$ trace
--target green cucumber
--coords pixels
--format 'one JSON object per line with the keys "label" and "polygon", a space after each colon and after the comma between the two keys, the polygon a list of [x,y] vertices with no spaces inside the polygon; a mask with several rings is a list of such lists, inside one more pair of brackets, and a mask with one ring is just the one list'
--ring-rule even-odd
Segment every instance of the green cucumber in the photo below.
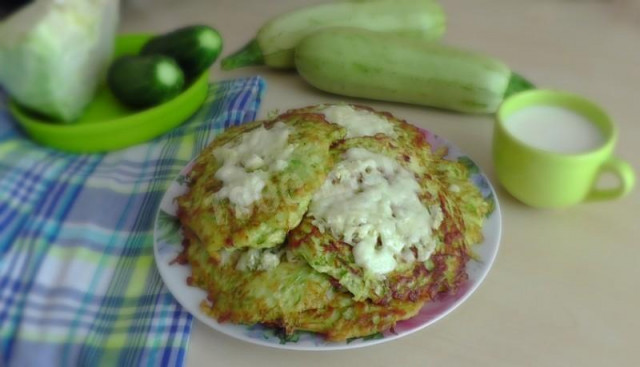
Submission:
{"label": "green cucumber", "polygon": [[333,28],[317,32],[303,39],[295,50],[295,61],[298,72],[307,82],[321,90],[337,94],[356,97],[423,105],[467,113],[493,113],[506,96],[534,87],[527,80],[512,72],[507,65],[491,57],[433,42],[425,42],[358,29]]}
{"label": "green cucumber", "polygon": [[179,64],[188,80],[193,80],[199,76],[212,65],[220,54],[223,47],[222,38],[218,31],[208,26],[202,25],[196,25],[178,29],[163,35],[154,37],[147,42],[143,47],[140,53],[143,55],[152,55],[156,54],[163,55],[173,58]]}
{"label": "green cucumber", "polygon": [[434,0],[351,0],[333,2],[307,7],[280,15],[270,20],[259,29],[255,38],[243,48],[222,60],[222,68],[226,70],[253,65],[266,65],[273,68],[285,69],[294,68],[294,48],[302,38],[320,29],[345,26],[365,29],[426,40],[439,40],[445,32],[445,14],[440,5]]}
{"label": "green cucumber", "polygon": [[145,56],[123,56],[114,61],[108,70],[107,83],[114,96],[122,103],[133,108],[141,108],[150,107],[166,101],[181,93],[184,83],[183,71],[173,59],[163,55],[147,55]]}

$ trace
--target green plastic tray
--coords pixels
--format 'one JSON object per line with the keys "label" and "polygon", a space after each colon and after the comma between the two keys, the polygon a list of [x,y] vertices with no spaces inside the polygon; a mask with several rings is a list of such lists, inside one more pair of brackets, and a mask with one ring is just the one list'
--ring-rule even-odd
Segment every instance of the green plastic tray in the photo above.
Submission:
{"label": "green plastic tray", "polygon": [[[10,112],[28,135],[35,141],[43,145],[74,153],[91,153],[115,150],[138,144],[156,137],[181,124],[193,114],[202,104],[208,93],[209,71],[206,71],[194,82],[178,96],[160,105],[144,110],[132,110],[118,102],[105,85],[99,87],[95,98],[88,106],[83,116],[71,124],[62,124],[50,121],[21,107],[12,100],[9,104]],[[142,34],[118,35],[115,46],[115,57],[125,54],[135,54],[151,36]]]}

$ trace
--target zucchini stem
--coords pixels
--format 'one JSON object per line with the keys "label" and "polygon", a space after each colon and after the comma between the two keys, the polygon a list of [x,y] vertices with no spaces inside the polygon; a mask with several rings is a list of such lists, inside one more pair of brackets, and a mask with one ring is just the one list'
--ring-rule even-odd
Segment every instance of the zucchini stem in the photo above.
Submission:
{"label": "zucchini stem", "polygon": [[264,58],[262,53],[256,40],[253,39],[241,49],[221,60],[221,66],[223,70],[230,70],[247,66],[260,65],[264,65]]}
{"label": "zucchini stem", "polygon": [[519,74],[512,71],[508,86],[503,96],[503,100],[509,97],[514,94],[531,89],[535,88],[534,84]]}

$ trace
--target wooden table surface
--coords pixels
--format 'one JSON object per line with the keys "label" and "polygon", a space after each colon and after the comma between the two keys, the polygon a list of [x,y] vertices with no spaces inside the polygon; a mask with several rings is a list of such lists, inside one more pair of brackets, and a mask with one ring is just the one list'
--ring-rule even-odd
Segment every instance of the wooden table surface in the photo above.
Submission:
{"label": "wooden table surface", "polygon": [[[469,299],[448,316],[431,326],[409,336],[368,348],[324,353],[284,351],[250,344],[230,338],[195,320],[187,360],[187,366],[344,366],[348,365],[395,366],[638,366],[640,315],[640,190],[636,189],[628,196],[618,201],[585,204],[562,210],[542,210],[529,208],[514,199],[498,185],[490,157],[493,116],[460,115],[416,106],[370,101],[368,105],[387,111],[447,138],[469,155],[487,173],[497,190],[503,216],[503,234],[498,257],[486,280]],[[499,58],[541,87],[565,90],[581,94],[596,101],[608,111],[617,124],[620,134],[615,154],[630,162],[640,173],[640,0],[481,0],[440,0],[447,14],[448,26],[445,42],[479,51]],[[122,31],[166,31],[186,24],[205,23],[218,29],[226,40],[223,55],[229,54],[251,39],[261,24],[272,16],[320,0],[126,0],[123,8]],[[268,86],[259,117],[272,110],[347,99],[319,92],[308,86],[293,72],[280,72],[262,68],[247,68],[224,73],[216,63],[213,69],[213,81],[258,74],[265,78]]]}

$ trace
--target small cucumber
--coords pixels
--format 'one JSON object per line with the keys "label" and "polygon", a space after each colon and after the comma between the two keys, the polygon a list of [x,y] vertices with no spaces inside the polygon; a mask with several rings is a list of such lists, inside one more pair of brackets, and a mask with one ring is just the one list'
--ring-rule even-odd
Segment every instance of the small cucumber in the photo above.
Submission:
{"label": "small cucumber", "polygon": [[294,67],[294,48],[302,38],[318,30],[331,27],[354,27],[426,40],[439,40],[445,32],[445,15],[441,6],[434,0],[354,0],[346,1],[342,0],[303,8],[283,14],[272,19],[260,28],[255,38],[240,50],[222,60],[222,68],[226,70],[253,65],[266,65],[273,68],[288,69]]}
{"label": "small cucumber", "polygon": [[117,99],[129,107],[138,108],[150,107],[171,99],[180,93],[184,84],[184,76],[182,70],[172,58],[160,55],[148,55],[144,56],[124,56],[119,58],[112,63],[108,71],[107,80],[108,86]]}
{"label": "small cucumber", "polygon": [[143,47],[140,53],[143,55],[148,55],[159,54],[174,58],[183,70],[187,79],[192,80],[199,76],[213,64],[221,52],[223,43],[222,38],[218,31],[208,26],[202,25],[196,25],[178,29],[163,35],[157,36],[149,40]]}
{"label": "small cucumber", "polygon": [[348,96],[416,104],[469,113],[493,113],[506,96],[533,87],[531,83],[513,72],[504,63],[486,56],[434,42],[425,42],[363,30],[346,28],[333,28],[317,32],[303,39],[296,48],[295,57],[296,67],[300,75],[313,86],[325,91]]}

